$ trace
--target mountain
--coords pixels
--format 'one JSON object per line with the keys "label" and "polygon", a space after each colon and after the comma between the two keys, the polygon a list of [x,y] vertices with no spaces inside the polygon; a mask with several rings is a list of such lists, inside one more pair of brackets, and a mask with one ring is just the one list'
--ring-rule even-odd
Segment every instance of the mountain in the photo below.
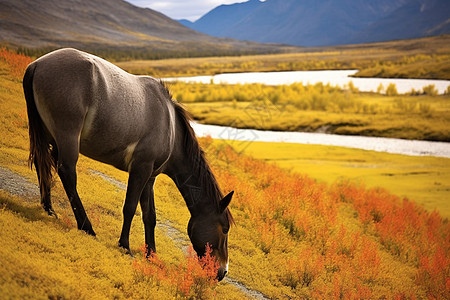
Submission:
{"label": "mountain", "polygon": [[182,20],[177,20],[178,22],[187,27],[191,28],[192,25],[193,27],[193,22],[189,20],[185,19],[180,19]]}
{"label": "mountain", "polygon": [[158,52],[177,52],[187,54],[216,54],[232,52],[279,52],[279,46],[215,38],[188,28],[160,13],[150,9],[137,7],[123,0],[4,0],[0,0],[0,44],[16,47],[37,48],[53,48],[65,46],[70,46],[84,49],[119,50]]}
{"label": "mountain", "polygon": [[438,33],[449,33],[448,27],[450,12],[450,0],[325,0],[321,1],[313,0],[267,0],[263,2],[256,0],[251,0],[246,2],[229,5],[220,5],[193,23],[186,26],[207,34],[219,37],[225,37],[269,43],[281,43],[305,46],[315,46],[334,45],[350,43],[360,43],[368,41],[383,41],[408,37],[421,37]]}
{"label": "mountain", "polygon": [[450,1],[430,0],[412,0],[389,15],[381,19],[362,30],[354,37],[349,41],[359,43],[366,42],[385,41],[395,39],[405,39],[450,33]]}
{"label": "mountain", "polygon": [[192,24],[186,23],[184,25],[201,32],[208,32],[207,34],[218,37],[227,37],[230,32],[230,28],[242,21],[250,14],[261,6],[263,2],[256,0],[251,0],[246,2],[227,5],[221,5],[211,11]]}

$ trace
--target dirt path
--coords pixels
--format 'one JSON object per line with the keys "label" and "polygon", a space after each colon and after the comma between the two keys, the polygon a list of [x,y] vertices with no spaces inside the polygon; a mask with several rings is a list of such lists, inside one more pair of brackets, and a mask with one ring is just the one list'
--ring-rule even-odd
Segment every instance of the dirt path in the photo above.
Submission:
{"label": "dirt path", "polygon": [[[39,196],[39,189],[37,185],[29,181],[24,177],[6,168],[0,166],[0,189],[4,190],[11,194],[26,198],[36,197]],[[189,240],[186,237],[186,233],[182,232],[173,226],[173,222],[166,219],[158,219],[157,226],[162,231],[175,242],[175,245],[185,252],[190,244]],[[251,298],[263,300],[270,299],[258,291],[247,288],[244,284],[236,280],[231,277],[227,276],[224,281],[234,286]],[[126,184],[101,172],[91,169],[90,172],[94,175],[99,176],[106,181],[114,185],[120,189],[125,190],[126,188]]]}
{"label": "dirt path", "polygon": [[11,194],[23,197],[26,196],[39,196],[39,188],[36,184],[32,183],[22,176],[4,167],[0,167],[0,189],[4,190]]}

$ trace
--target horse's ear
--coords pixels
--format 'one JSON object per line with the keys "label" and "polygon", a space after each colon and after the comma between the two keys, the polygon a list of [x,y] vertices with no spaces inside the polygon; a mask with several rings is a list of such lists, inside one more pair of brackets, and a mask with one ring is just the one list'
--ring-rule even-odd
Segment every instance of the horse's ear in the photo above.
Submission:
{"label": "horse's ear", "polygon": [[234,193],[234,191],[231,191],[230,193],[223,198],[220,202],[220,213],[224,212],[227,207],[229,204],[231,200]]}

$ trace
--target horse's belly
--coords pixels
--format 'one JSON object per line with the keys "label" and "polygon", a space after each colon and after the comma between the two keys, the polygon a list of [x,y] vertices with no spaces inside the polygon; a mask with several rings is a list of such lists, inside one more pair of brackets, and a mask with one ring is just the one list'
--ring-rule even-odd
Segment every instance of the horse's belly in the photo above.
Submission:
{"label": "horse's belly", "polygon": [[124,171],[128,171],[129,163],[131,161],[129,151],[127,153],[128,146],[123,150],[119,148],[111,149],[107,152],[105,152],[105,149],[96,144],[94,144],[91,142],[86,142],[80,141],[80,153],[88,157],[97,161],[111,165],[119,169]]}

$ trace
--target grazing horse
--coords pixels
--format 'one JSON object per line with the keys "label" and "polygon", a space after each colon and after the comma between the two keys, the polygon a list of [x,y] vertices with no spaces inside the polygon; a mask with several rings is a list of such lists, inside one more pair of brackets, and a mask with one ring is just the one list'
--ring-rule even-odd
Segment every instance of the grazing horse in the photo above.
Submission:
{"label": "grazing horse", "polygon": [[168,90],[161,81],[148,76],[135,76],[98,57],[73,49],[60,49],[43,56],[28,66],[23,80],[29,123],[30,149],[29,164],[34,164],[39,182],[42,207],[51,215],[55,215],[50,198],[52,168],[55,168],[62,182],[76,218],[78,228],[95,237],[94,231],[78,195],[76,165],[80,153],[129,173],[128,185],[123,210],[123,224],[119,245],[129,251],[129,236],[131,223],[139,201],[141,206],[145,231],[145,241],[148,251],[155,251],[155,235],[156,217],[153,192],[155,179],[159,173],[167,174],[175,183],[182,195],[191,214],[188,226],[188,235],[198,256],[204,256],[207,243],[212,247],[212,252],[219,264],[218,279],[223,279],[228,269],[227,235],[233,220],[228,208],[233,192],[224,197],[198,143],[190,123],[190,117],[181,105],[173,100]]}

